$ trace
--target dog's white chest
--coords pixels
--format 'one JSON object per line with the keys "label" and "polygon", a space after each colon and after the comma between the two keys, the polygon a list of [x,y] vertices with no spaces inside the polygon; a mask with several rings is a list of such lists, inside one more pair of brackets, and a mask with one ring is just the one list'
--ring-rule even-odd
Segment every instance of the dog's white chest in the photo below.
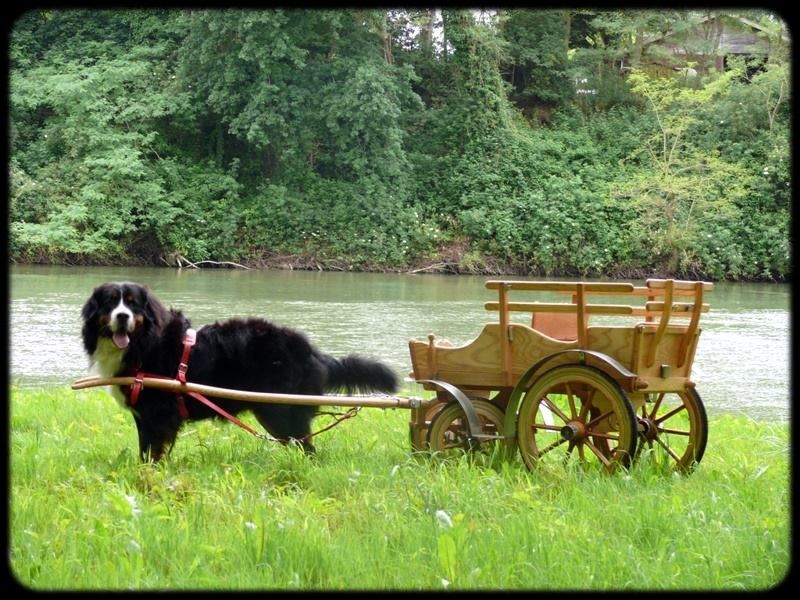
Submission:
{"label": "dog's white chest", "polygon": [[[116,375],[121,368],[123,356],[125,351],[120,349],[108,338],[99,338],[95,352],[91,356],[90,373],[98,375],[101,377],[112,377]],[[118,386],[107,386],[104,390],[123,406],[127,405],[126,404],[125,398]]]}

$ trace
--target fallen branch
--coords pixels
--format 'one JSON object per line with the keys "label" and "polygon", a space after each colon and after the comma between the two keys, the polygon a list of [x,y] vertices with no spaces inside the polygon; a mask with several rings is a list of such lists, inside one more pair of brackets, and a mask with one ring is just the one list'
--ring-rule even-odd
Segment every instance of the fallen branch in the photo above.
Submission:
{"label": "fallen branch", "polygon": [[427,271],[435,270],[439,271],[445,269],[450,269],[451,271],[458,266],[458,263],[452,262],[440,262],[424,267],[412,270],[407,271],[408,274],[413,274],[422,272]]}
{"label": "fallen branch", "polygon": [[246,270],[250,270],[250,268],[241,264],[229,261],[221,261],[203,260],[195,263],[189,260],[185,257],[181,255],[174,255],[179,269],[183,267],[183,263],[185,263],[192,268],[201,268],[197,265],[207,264],[220,265],[227,265]]}
{"label": "fallen branch", "polygon": [[219,261],[203,260],[193,264],[195,265],[206,264],[223,265],[227,265],[246,270],[250,270],[250,268],[244,265],[230,261]]}

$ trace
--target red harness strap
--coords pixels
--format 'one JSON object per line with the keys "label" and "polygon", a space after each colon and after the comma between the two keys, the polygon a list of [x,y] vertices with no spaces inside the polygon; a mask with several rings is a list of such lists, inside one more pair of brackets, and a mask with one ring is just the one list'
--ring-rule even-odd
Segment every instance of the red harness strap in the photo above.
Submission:
{"label": "red harness strap", "polygon": [[[183,384],[187,383],[186,378],[191,351],[196,341],[196,331],[190,328],[186,331],[183,341],[183,349],[175,379]],[[199,393],[187,392],[186,394],[204,404],[225,418],[257,437],[262,437],[257,432],[226,411],[219,407]],[[143,386],[143,376],[164,379],[171,379],[167,377],[151,374],[138,370],[134,377],[134,382],[131,386],[129,398],[130,406],[133,407],[138,401],[139,395]],[[178,408],[181,418],[185,420],[189,418],[189,414],[183,393],[176,393]]]}
{"label": "red harness strap", "polygon": [[176,379],[182,383],[186,383],[186,372],[188,368],[188,363],[192,348],[196,342],[196,330],[189,328],[186,332],[183,341],[183,350],[177,372]]}
{"label": "red harness strap", "polygon": [[[186,382],[186,373],[192,348],[196,341],[196,330],[189,328],[186,332],[183,339],[183,349],[176,377],[179,382],[185,384]],[[142,378],[145,376],[157,378],[170,379],[167,377],[146,373],[138,369],[135,374],[135,378],[130,390],[129,402],[131,407],[135,406],[138,401],[139,395],[143,386]],[[176,396],[179,413],[182,419],[188,419],[189,415],[183,394],[178,393]]]}

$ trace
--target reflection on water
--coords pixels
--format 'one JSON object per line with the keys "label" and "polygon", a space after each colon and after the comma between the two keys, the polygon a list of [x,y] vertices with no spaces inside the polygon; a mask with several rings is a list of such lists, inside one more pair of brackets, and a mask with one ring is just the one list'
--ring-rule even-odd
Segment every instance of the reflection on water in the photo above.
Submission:
{"label": "reflection on water", "polygon": [[[168,305],[185,311],[196,327],[233,316],[262,316],[284,325],[300,328],[324,351],[336,355],[356,352],[382,359],[404,377],[411,370],[407,344],[410,338],[424,339],[430,332],[459,344],[476,337],[484,323],[496,318],[485,311],[482,304],[494,295],[483,288],[485,277],[419,275],[220,270],[183,270],[140,268],[13,267],[10,278],[10,375],[12,383],[23,385],[66,384],[86,373],[88,363],[81,346],[79,311],[94,286],[106,281],[129,280],[147,284]],[[722,283],[708,297],[712,311],[701,318],[703,332],[695,359],[695,381],[710,413],[735,412],[769,420],[789,418],[789,285]]]}

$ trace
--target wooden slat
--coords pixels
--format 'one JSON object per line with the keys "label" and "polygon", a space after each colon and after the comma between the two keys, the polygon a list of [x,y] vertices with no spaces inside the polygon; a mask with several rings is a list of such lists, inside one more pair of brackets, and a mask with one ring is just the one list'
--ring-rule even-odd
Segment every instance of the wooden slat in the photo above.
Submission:
{"label": "wooden slat", "polygon": [[[590,294],[595,295],[621,295],[644,296],[663,296],[665,292],[664,288],[652,288],[637,286],[635,286],[630,292],[608,291],[595,291]],[[694,290],[677,289],[673,291],[673,296],[690,297],[696,296]],[[574,294],[574,290],[554,290],[555,292],[563,294]]]}
{"label": "wooden slat", "polygon": [[[636,317],[660,317],[665,314],[664,311],[649,311],[643,308],[634,308],[630,315]],[[685,312],[669,312],[670,318],[681,318],[685,319],[689,318],[694,314],[690,310],[689,312],[683,311]]]}
{"label": "wooden slat", "polygon": [[[527,281],[503,280],[488,280],[485,285],[486,288],[496,290],[502,286],[508,289],[528,291],[537,291],[576,292],[578,282]],[[614,293],[621,294],[630,293],[634,288],[633,284],[628,283],[608,282],[610,283],[602,282],[598,283],[584,283],[584,292],[589,293]]]}
{"label": "wooden slat", "polygon": [[577,290],[575,299],[575,303],[577,307],[577,322],[578,344],[580,348],[587,348],[588,346],[587,324],[588,318],[586,296],[586,284],[580,282],[577,286]]}
{"label": "wooden slat", "polygon": [[[663,294],[668,280],[656,279],[647,279],[645,287],[639,286],[624,282],[594,282],[585,284],[585,292],[595,294],[632,294],[636,295]],[[575,293],[577,282],[529,281],[503,280],[488,280],[484,286],[488,289],[496,290],[503,284],[509,289],[528,291],[548,291],[564,293]],[[694,295],[696,281],[673,280],[673,295]],[[705,292],[713,291],[714,286],[713,282],[703,282],[703,288]]]}
{"label": "wooden slat", "polygon": [[[673,290],[691,291],[693,294],[695,289],[696,281],[676,280],[672,280],[673,286]],[[662,289],[666,288],[666,285],[669,280],[657,279],[647,279],[646,282],[647,287],[654,289]],[[710,282],[703,282],[703,290],[706,292],[713,291],[714,284]]]}
{"label": "wooden slat", "polygon": [[[672,303],[671,312],[674,313],[690,313],[694,310],[695,304],[693,303],[679,303]],[[665,303],[660,301],[652,301],[645,304],[645,310],[652,312],[663,312],[665,309]],[[709,304],[705,303],[700,308],[701,312],[708,312],[709,308]]]}
{"label": "wooden slat", "polygon": [[[577,304],[555,303],[521,302],[509,302],[507,306],[509,311],[516,312],[571,313],[577,313]],[[610,314],[631,315],[635,307],[627,305],[607,304],[586,304],[586,310],[588,314]],[[499,310],[500,306],[499,302],[485,302],[485,309],[493,311]]]}
{"label": "wooden slat", "polygon": [[704,305],[702,303],[705,285],[701,282],[695,282],[695,287],[696,301],[691,314],[692,316],[686,332],[683,337],[679,346],[677,360],[677,364],[679,367],[684,365],[691,340],[693,339],[699,323],[700,314]]}
{"label": "wooden slat", "polygon": [[509,325],[510,321],[508,311],[508,294],[509,286],[501,284],[498,288],[499,299],[498,308],[500,312],[499,319],[501,327],[501,335],[500,342],[502,355],[503,373],[504,381],[506,385],[511,385],[513,380],[512,365],[513,361]]}

